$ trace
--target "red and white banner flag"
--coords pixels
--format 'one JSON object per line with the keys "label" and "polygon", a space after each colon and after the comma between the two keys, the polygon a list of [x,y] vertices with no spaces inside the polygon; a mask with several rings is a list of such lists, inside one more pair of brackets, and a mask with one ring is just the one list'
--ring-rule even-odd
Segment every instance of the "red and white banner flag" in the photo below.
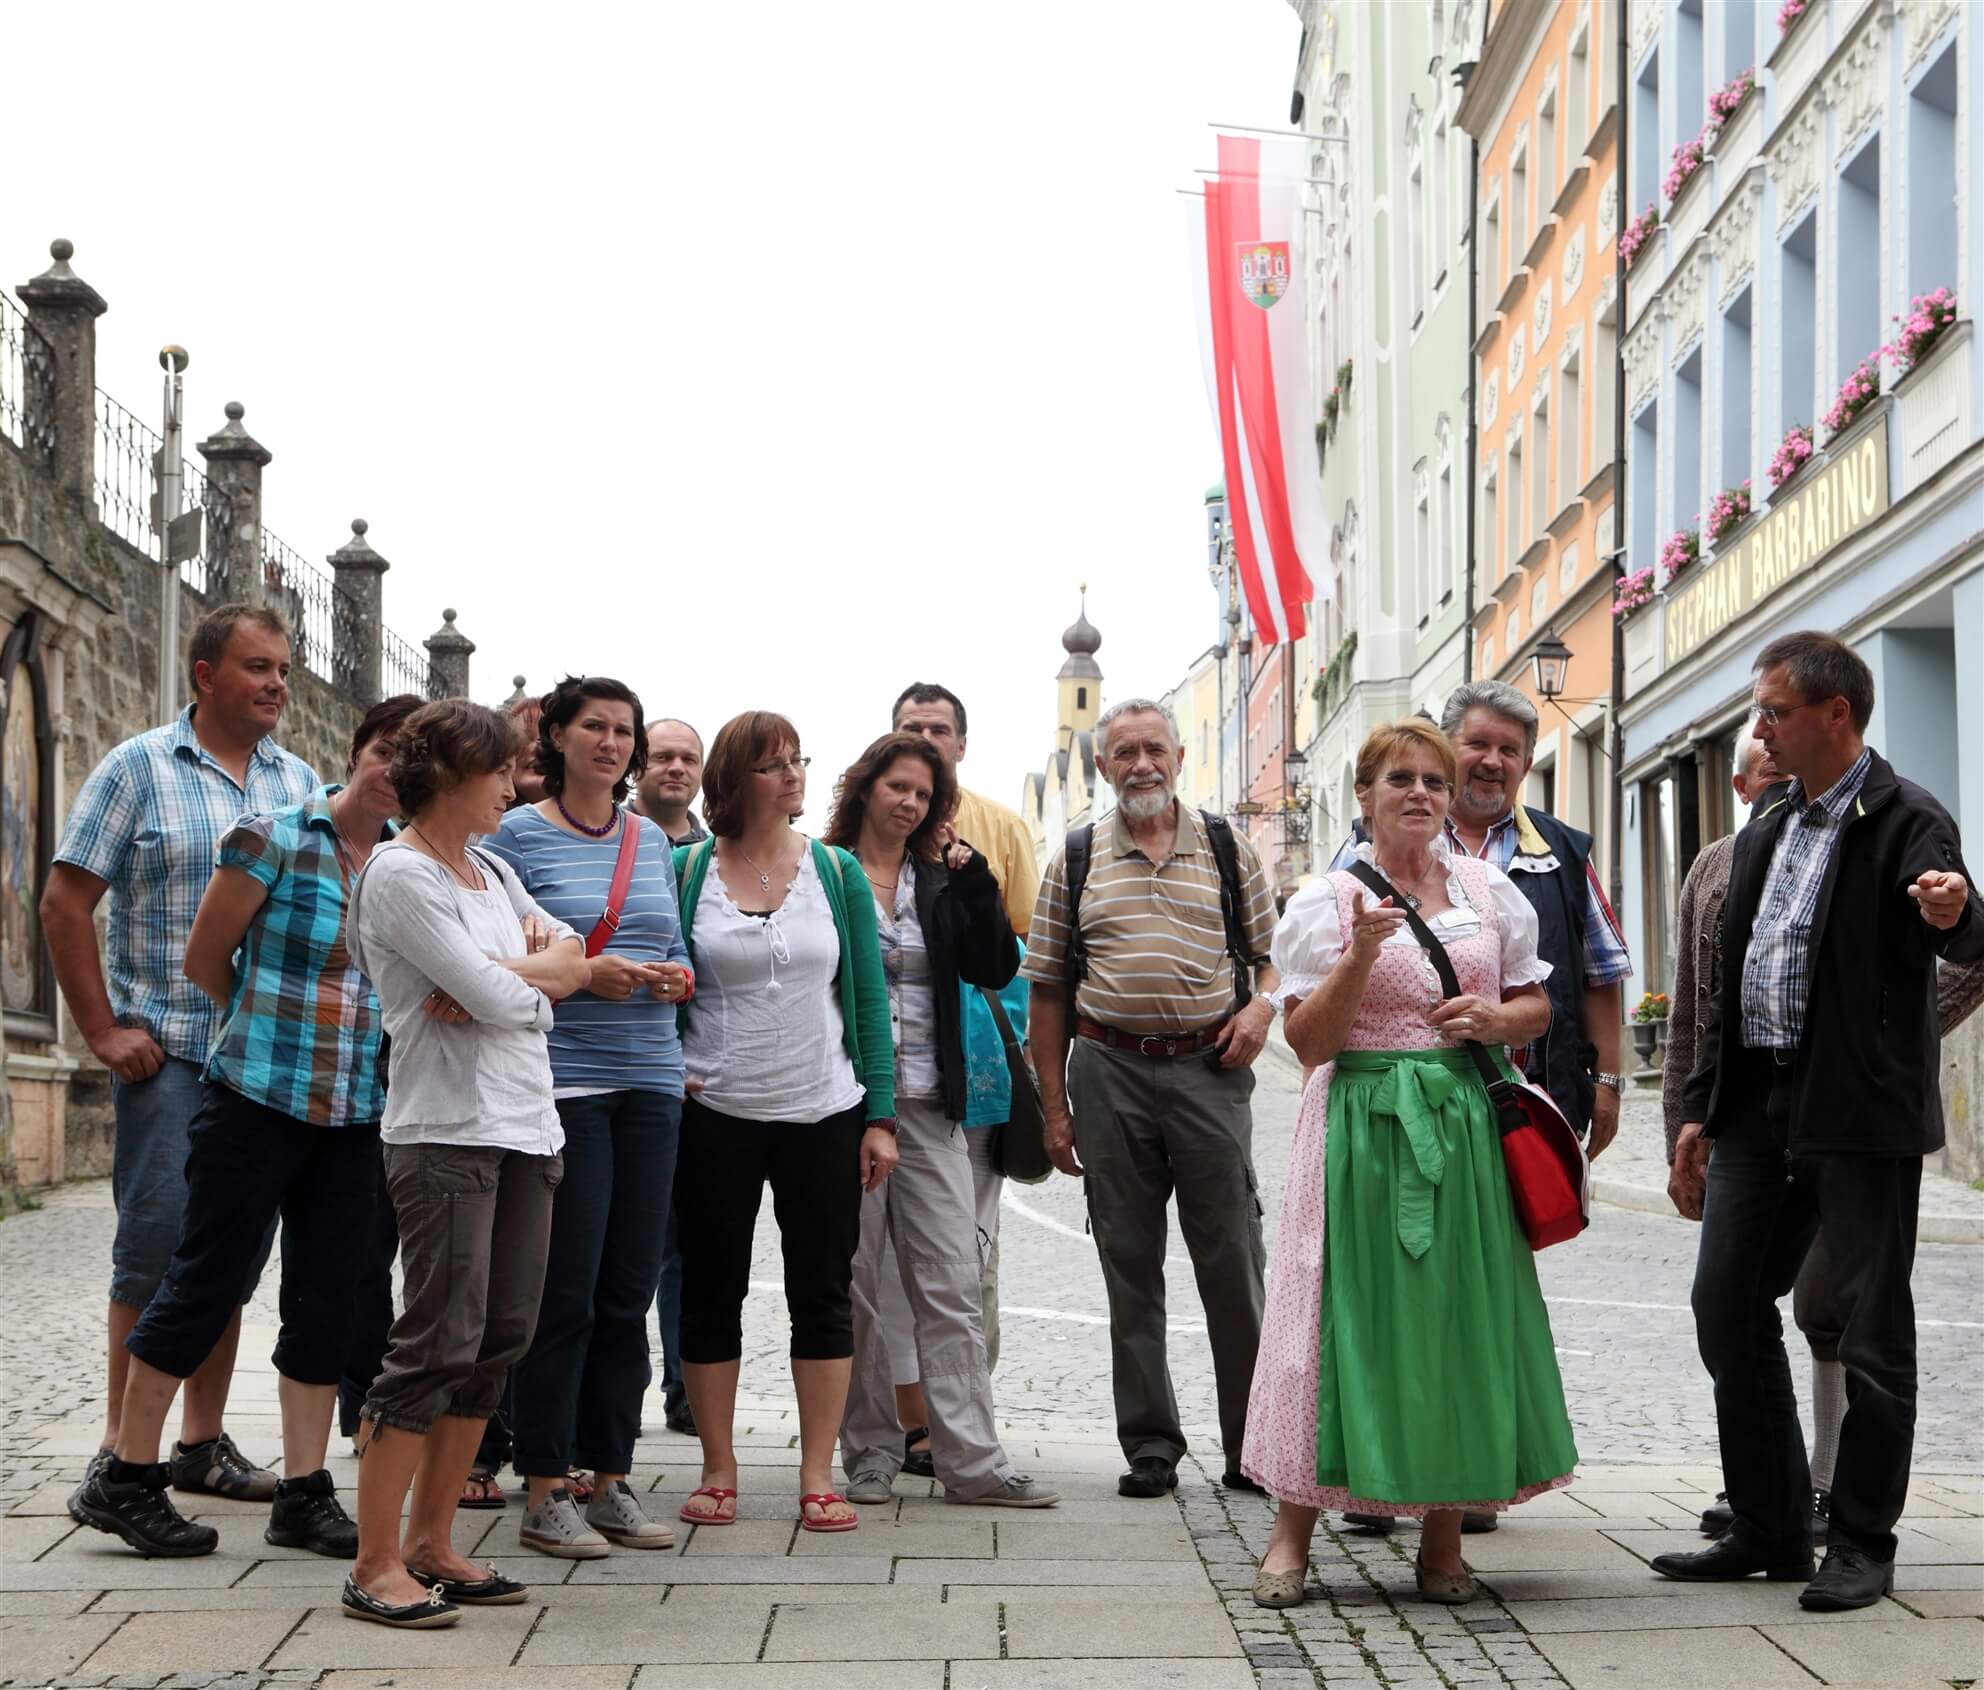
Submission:
{"label": "red and white banner flag", "polygon": [[1222,442],[1228,515],[1243,590],[1256,632],[1268,645],[1292,641],[1305,632],[1307,606],[1325,574],[1328,534],[1314,444],[1316,413],[1310,371],[1306,214],[1302,187],[1309,170],[1306,142],[1221,135],[1219,139],[1219,176],[1206,187],[1201,340],[1209,355],[1208,382]]}

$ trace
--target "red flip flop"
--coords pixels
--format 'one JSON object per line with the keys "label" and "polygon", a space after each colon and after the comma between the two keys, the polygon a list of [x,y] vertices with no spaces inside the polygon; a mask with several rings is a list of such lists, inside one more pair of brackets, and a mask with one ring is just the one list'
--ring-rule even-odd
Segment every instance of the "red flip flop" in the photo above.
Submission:
{"label": "red flip flop", "polygon": [[709,1497],[718,1502],[735,1499],[739,1493],[735,1490],[712,1487],[700,1487],[692,1491],[677,1515],[682,1521],[699,1526],[728,1526],[735,1523],[735,1511],[729,1516],[709,1515],[692,1512],[686,1506],[687,1501],[699,1496]]}
{"label": "red flip flop", "polygon": [[806,1532],[833,1533],[851,1531],[857,1528],[860,1522],[858,1515],[844,1520],[823,1519],[817,1522],[808,1518],[803,1511],[808,1504],[820,1505],[823,1509],[834,1503],[846,1504],[847,1499],[838,1493],[824,1493],[802,1494],[800,1501],[801,1506],[800,1525]]}

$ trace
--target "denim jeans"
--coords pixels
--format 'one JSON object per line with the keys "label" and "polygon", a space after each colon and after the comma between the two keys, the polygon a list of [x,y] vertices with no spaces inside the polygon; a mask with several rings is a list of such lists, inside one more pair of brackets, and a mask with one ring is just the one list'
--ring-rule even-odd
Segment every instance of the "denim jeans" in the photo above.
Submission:
{"label": "denim jeans", "polygon": [[650,1377],[646,1316],[656,1294],[672,1192],[682,1109],[681,1099],[654,1092],[625,1090],[557,1101],[564,1132],[564,1175],[553,1208],[547,1266],[535,1340],[515,1372],[514,1466],[521,1476],[561,1476],[573,1466],[615,1474],[629,1472],[640,1427],[640,1405]]}
{"label": "denim jeans", "polygon": [[[187,1207],[187,1167],[193,1124],[206,1094],[200,1064],[168,1056],[157,1074],[140,1082],[113,1081],[114,1133],[112,1195],[117,1218],[112,1250],[110,1300],[142,1310],[157,1292],[180,1239]],[[274,1242],[275,1218],[271,1216],[238,1298],[242,1304],[251,1299]]]}
{"label": "denim jeans", "polygon": [[682,1258],[679,1246],[677,1218],[672,1204],[665,1240],[655,1305],[662,1356],[661,1390],[663,1394],[665,1415],[675,1415],[686,1405],[687,1399],[680,1361],[680,1333],[682,1274]]}
{"label": "denim jeans", "polygon": [[1839,1358],[1847,1370],[1847,1407],[1833,1479],[1829,1542],[1856,1546],[1877,1559],[1892,1560],[1910,1467],[1917,1393],[1914,1317],[1910,1285],[1922,1164],[1919,1157],[1789,1156],[1782,1147],[1794,1071],[1786,1067],[1774,1083],[1768,1071],[1752,1075],[1753,1117],[1717,1139],[1710,1159],[1693,1299],[1700,1353],[1713,1380],[1724,1478],[1740,1539],[1765,1554],[1796,1555],[1809,1546],[1811,1481],[1777,1303],[1792,1288],[1821,1222],[1833,1246],[1832,1273],[1840,1320]]}

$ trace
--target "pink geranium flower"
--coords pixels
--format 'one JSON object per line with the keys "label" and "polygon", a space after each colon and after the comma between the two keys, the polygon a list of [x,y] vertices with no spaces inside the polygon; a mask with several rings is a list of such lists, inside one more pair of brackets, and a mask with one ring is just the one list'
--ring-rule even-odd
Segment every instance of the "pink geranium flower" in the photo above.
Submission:
{"label": "pink geranium flower", "polygon": [[1776,16],[1777,25],[1781,33],[1789,29],[1791,25],[1809,9],[1810,0],[1782,0]]}
{"label": "pink geranium flower", "polygon": [[1904,375],[1914,368],[1957,319],[1957,301],[1952,289],[1941,287],[1931,293],[1913,298],[1907,316],[1894,318],[1899,326],[1895,340],[1881,351],[1898,365],[1899,373]]}
{"label": "pink geranium flower", "polygon": [[1616,618],[1624,617],[1652,600],[1654,596],[1654,568],[1649,567],[1622,576],[1616,586],[1612,614]]}
{"label": "pink geranium flower", "polygon": [[1666,584],[1670,585],[1683,570],[1701,559],[1699,530],[1687,529],[1671,535],[1662,548],[1659,561],[1665,572]]}
{"label": "pink geranium flower", "polygon": [[1863,359],[1844,382],[1831,406],[1821,415],[1820,422],[1827,432],[1828,439],[1837,437],[1878,395],[1880,386],[1879,363],[1880,353],[1876,352]]}
{"label": "pink geranium flower", "polygon": [[1809,425],[1794,425],[1781,442],[1768,467],[1768,473],[1773,489],[1779,488],[1810,460],[1814,452],[1812,429]]}
{"label": "pink geranium flower", "polygon": [[1657,204],[1652,204],[1627,226],[1618,240],[1618,254],[1625,266],[1630,269],[1660,223],[1660,211]]}
{"label": "pink geranium flower", "polygon": [[1704,524],[1711,544],[1717,544],[1752,513],[1751,482],[1746,478],[1739,486],[1725,489],[1714,495],[1704,515]]}

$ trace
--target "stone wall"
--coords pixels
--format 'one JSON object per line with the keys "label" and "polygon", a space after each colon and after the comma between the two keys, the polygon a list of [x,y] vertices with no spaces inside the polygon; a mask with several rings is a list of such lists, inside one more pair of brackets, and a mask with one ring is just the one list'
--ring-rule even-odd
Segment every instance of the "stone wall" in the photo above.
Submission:
{"label": "stone wall", "polygon": [[[97,393],[94,321],[108,307],[69,267],[70,243],[55,242],[51,269],[19,289],[37,349],[45,348],[55,376],[52,391],[12,396],[31,424],[53,422],[54,450],[46,459],[0,433],[0,642],[33,617],[48,701],[54,837],[82,780],[117,743],[155,725],[161,648],[161,566],[103,522],[96,483]],[[108,1171],[111,1145],[110,1082],[57,1004],[53,1034],[19,1016],[9,1018],[0,1099],[0,1214],[15,1204],[21,1189]],[[367,706],[381,695],[381,586],[388,564],[366,544],[363,520],[323,569],[283,552],[321,602],[335,605],[337,686],[299,661],[278,739],[330,781],[342,777],[351,732]],[[225,424],[186,455],[226,496],[234,518],[226,535],[207,527],[209,579],[287,612],[299,600],[296,575],[275,576],[263,565],[262,477],[273,455],[246,433],[240,404],[228,403]],[[472,642],[455,627],[451,610],[426,645],[438,686],[466,694]],[[181,583],[175,663],[187,698],[186,655],[192,627],[219,599]],[[0,676],[0,727],[12,710],[33,710],[33,688]],[[0,923],[17,919],[18,901],[0,897]]]}
{"label": "stone wall", "polygon": [[1969,1182],[1984,1179],[1984,1009],[1957,1027],[1943,1043],[1941,1087],[1945,1115],[1946,1145],[1943,1155],[1943,1170],[1952,1177]]}

